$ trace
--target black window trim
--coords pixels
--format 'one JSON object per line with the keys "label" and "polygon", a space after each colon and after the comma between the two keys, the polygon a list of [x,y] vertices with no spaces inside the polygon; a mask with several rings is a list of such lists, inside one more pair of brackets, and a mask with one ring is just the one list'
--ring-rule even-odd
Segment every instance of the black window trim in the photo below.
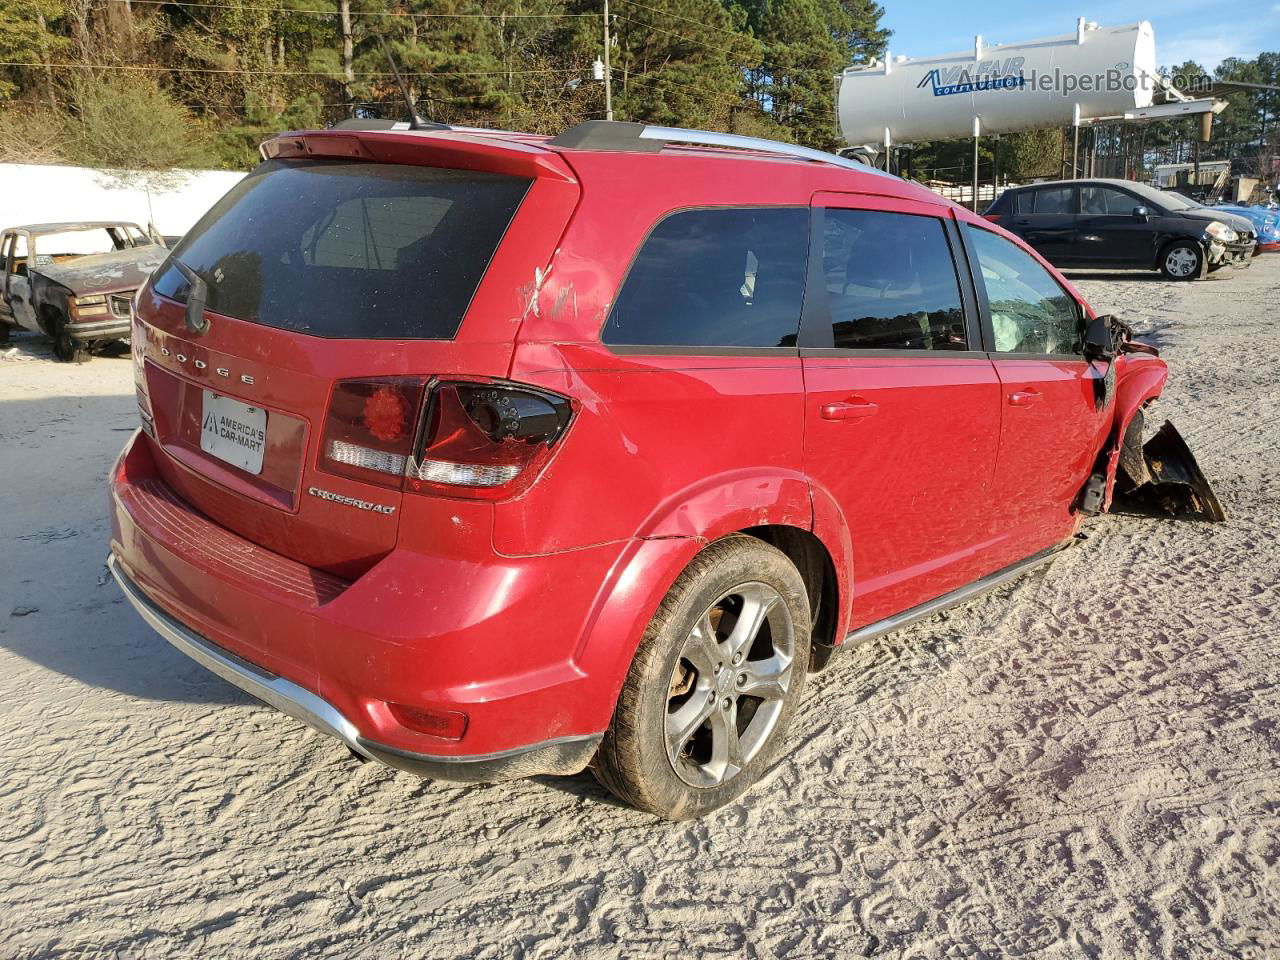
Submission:
{"label": "black window trim", "polygon": [[[981,276],[976,251],[968,233],[963,226],[985,231],[1007,242],[1013,242],[998,232],[966,220],[962,225],[958,225],[959,232],[967,258],[970,281],[977,295],[981,322],[981,340],[986,356],[993,361],[1006,359],[1051,361],[1055,362],[1070,361],[1088,362],[1082,353],[1058,353],[1050,354],[1031,352],[1003,352],[995,350],[994,331],[985,284]],[[1085,306],[1072,292],[1062,285],[1050,271],[1045,271],[1075,306],[1078,324],[1082,334],[1086,315]],[[1033,260],[1043,268],[1042,264],[1033,256]]]}
{"label": "black window trim", "polygon": [[[884,209],[856,205],[856,198],[850,197],[848,203],[816,205],[812,207],[809,266],[799,340],[802,357],[829,358],[912,358],[934,362],[959,359],[975,359],[985,357],[986,351],[973,346],[983,343],[973,282],[954,218],[947,210],[941,209],[938,214]],[[822,259],[812,255],[812,251],[823,249],[826,209],[845,210],[922,217],[939,221],[942,225],[960,295],[969,350],[888,349],[876,348],[835,347],[833,329]]]}
{"label": "black window trim", "polygon": [[810,223],[809,244],[805,252],[806,264],[810,259],[813,211],[811,205],[800,203],[745,203],[700,204],[668,209],[651,224],[635,247],[626,268],[609,301],[605,317],[597,333],[597,342],[608,352],[617,356],[755,357],[799,357],[799,343],[803,329],[804,305],[808,298],[811,275],[807,268],[801,296],[801,312],[797,320],[797,346],[763,346],[612,344],[605,341],[604,336],[618,298],[629,279],[647,243],[660,225],[673,216],[692,212],[726,210],[802,210],[808,213]]}

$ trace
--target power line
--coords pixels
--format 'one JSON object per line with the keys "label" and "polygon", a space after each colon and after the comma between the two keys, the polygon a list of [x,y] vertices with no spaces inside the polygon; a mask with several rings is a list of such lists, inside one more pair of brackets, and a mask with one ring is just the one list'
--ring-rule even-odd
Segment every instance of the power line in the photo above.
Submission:
{"label": "power line", "polygon": [[[302,9],[265,5],[245,5],[228,3],[206,2],[202,0],[106,0],[110,2],[137,5],[171,6],[194,8],[226,9],[230,10],[335,17],[339,15],[337,10]],[[353,11],[349,15],[355,17],[384,17],[412,19],[543,19],[596,18],[598,14],[489,14],[481,13],[447,14],[377,11]]]}
{"label": "power line", "polygon": [[628,15],[620,15],[621,19],[634,24],[645,29],[650,30],[676,38],[692,44],[698,45],[719,53],[729,54],[733,52],[727,48],[717,46],[695,38],[664,29],[634,18]]}
{"label": "power line", "polygon": [[[170,67],[155,65],[96,64],[84,63],[52,63],[0,61],[0,67],[18,67],[50,69],[121,70],[146,71],[165,73],[187,73],[229,75],[254,75],[284,77],[319,77],[334,80],[340,79],[336,73],[316,71],[282,71],[241,68],[216,68]],[[408,72],[400,74],[406,77],[464,77],[580,73],[579,68],[544,68],[515,70]],[[395,76],[389,72],[363,72],[354,74],[355,78],[386,78]]]}
{"label": "power line", "polygon": [[734,105],[740,105],[744,106],[752,102],[758,102],[748,95],[733,97],[708,94],[697,84],[675,78],[666,73],[659,71],[650,72],[626,76],[625,83],[637,82],[649,82],[660,80],[665,82],[698,90],[700,97],[706,100]]}
{"label": "power line", "polygon": [[738,31],[723,28],[716,25],[681,16],[634,0],[619,0],[628,5],[642,8],[669,18],[680,20],[702,27],[707,27],[732,36],[740,35]]}

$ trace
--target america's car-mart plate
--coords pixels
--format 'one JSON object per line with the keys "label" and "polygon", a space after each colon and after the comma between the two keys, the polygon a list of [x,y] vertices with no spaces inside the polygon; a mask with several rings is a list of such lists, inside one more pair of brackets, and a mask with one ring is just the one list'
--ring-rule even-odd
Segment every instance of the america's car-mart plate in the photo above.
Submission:
{"label": "america's car-mart plate", "polygon": [[205,390],[203,394],[200,447],[203,451],[254,475],[262,471],[267,417],[266,411]]}

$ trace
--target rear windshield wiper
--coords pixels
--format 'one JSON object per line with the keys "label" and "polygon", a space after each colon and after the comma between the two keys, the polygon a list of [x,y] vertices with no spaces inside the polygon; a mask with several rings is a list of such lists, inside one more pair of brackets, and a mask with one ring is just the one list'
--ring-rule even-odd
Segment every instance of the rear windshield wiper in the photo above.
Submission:
{"label": "rear windshield wiper", "polygon": [[202,334],[208,329],[208,320],[204,317],[208,291],[206,282],[193,270],[176,258],[171,256],[170,263],[186,280],[189,288],[186,302],[185,321],[187,327],[193,334]]}

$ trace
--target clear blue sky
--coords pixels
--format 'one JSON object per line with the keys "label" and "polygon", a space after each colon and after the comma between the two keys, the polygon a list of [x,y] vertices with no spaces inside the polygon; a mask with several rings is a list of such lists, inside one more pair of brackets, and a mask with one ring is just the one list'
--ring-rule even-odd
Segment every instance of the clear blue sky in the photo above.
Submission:
{"label": "clear blue sky", "polygon": [[1280,3],[1270,0],[1241,3],[1211,3],[1204,0],[1126,0],[1061,5],[1029,0],[1007,0],[1003,3],[967,4],[946,0],[878,0],[886,11],[882,22],[894,32],[889,44],[892,55],[923,56],[970,49],[977,33],[990,43],[1006,43],[1074,32],[1077,16],[1106,25],[1122,25],[1145,19],[1154,24],[1158,62],[1165,67],[1180,64],[1191,58],[1210,70],[1229,55],[1250,58],[1265,50],[1280,51]]}

